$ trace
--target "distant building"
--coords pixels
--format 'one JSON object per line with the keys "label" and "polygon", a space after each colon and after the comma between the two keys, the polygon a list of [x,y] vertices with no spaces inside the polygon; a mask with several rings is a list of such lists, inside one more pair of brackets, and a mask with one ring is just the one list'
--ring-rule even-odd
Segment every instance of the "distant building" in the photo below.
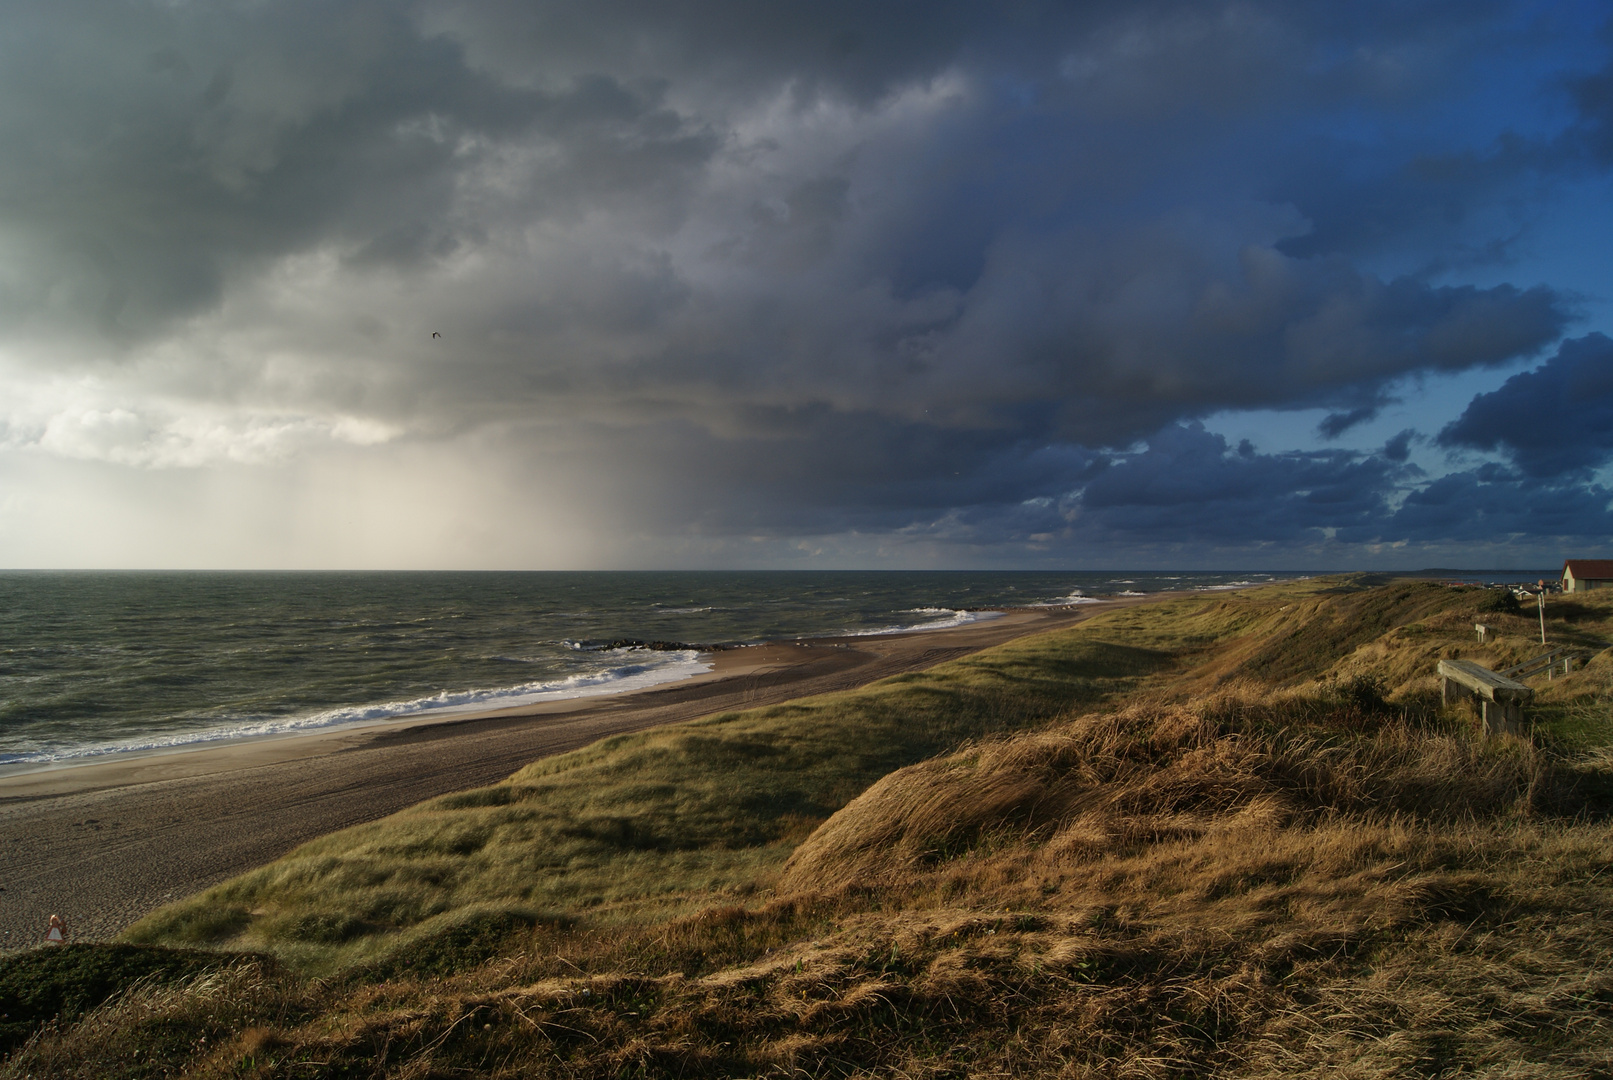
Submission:
{"label": "distant building", "polygon": [[1613,586],[1613,560],[1591,560],[1580,559],[1565,561],[1562,573],[1562,587],[1564,592],[1584,591]]}

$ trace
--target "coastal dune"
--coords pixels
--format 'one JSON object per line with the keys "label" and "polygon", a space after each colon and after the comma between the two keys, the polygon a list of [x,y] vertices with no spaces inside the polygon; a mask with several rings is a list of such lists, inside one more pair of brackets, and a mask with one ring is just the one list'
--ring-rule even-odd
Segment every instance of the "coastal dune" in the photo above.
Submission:
{"label": "coastal dune", "polygon": [[1608,1072],[1609,838],[1613,596],[1556,605],[1546,631],[1591,659],[1536,686],[1528,734],[1489,735],[1465,704],[1442,703],[1436,661],[1457,656],[1501,670],[1538,653],[1539,621],[1504,592],[1353,574],[1124,610],[930,666],[929,658],[980,642],[952,636],[801,646],[844,665],[823,678],[856,681],[878,663],[845,659],[868,648],[921,669],[861,687],[784,701],[613,738],[322,837],[140,919],[119,943],[6,955],[0,978],[18,1003],[0,1027],[13,1075],[302,1074],[549,1076],[691,1075],[1154,1074],[1167,1061],[1179,1072],[1250,1077],[1525,1072],[1564,1079]]}
{"label": "coastal dune", "polygon": [[152,910],[281,856],[301,843],[340,828],[376,819],[425,799],[502,779],[529,762],[616,735],[715,713],[847,689],[903,672],[918,670],[1032,633],[1056,629],[1120,606],[1167,598],[1163,593],[1084,606],[1016,609],[996,619],[925,632],[779,643],[715,653],[712,673],[678,683],[614,696],[564,701],[442,720],[416,720],[165,752],[0,777],[0,949],[36,945],[51,914],[63,915],[75,940],[108,939]]}

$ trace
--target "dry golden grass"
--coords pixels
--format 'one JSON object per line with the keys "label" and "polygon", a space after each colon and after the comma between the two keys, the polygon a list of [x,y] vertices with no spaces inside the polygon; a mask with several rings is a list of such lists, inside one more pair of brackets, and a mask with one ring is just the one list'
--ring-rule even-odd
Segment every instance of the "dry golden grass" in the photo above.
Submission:
{"label": "dry golden grass", "polygon": [[[458,974],[398,968],[300,988],[278,1022],[241,1023],[185,1058],[188,1075],[581,1076],[1087,1076],[1466,1075],[1585,1077],[1613,1068],[1613,885],[1613,828],[1576,810],[1574,787],[1609,778],[1601,761],[1556,761],[1518,741],[1490,745],[1453,730],[1355,714],[1353,705],[1285,695],[1225,696],[1198,709],[1156,704],[1078,720],[1056,731],[1001,739],[894,774],[846,807],[799,849],[774,899],[646,925],[541,924],[505,934],[498,951]],[[129,1053],[177,1018],[213,1016],[184,988],[114,1004],[76,1031],[41,1040],[15,1066],[42,1075],[94,1075],[114,1049]],[[259,982],[231,995],[241,1001],[281,1002],[287,977],[252,968]],[[423,941],[415,966],[429,969],[438,954]],[[1270,726],[1275,717],[1306,717],[1300,730]]]}
{"label": "dry golden grass", "polygon": [[[191,984],[136,989],[78,1023],[42,1033],[0,1076],[392,1077],[847,1076],[963,1077],[1613,1077],[1613,660],[1605,653],[1572,677],[1542,681],[1535,737],[1485,740],[1465,712],[1442,712],[1425,679],[1434,658],[1457,653],[1501,663],[1531,648],[1518,627],[1476,608],[1488,598],[1410,582],[1367,588],[1359,581],[1322,581],[1131,611],[969,668],[874,689],[875,697],[727,718],[524,770],[501,797],[472,793],[393,818],[388,844],[413,834],[421,852],[395,865],[447,867],[444,911],[392,933],[390,949],[350,953],[351,967],[323,981],[253,962]],[[644,796],[622,837],[691,824],[675,905],[631,902],[664,886],[631,877],[673,866],[622,853],[598,865],[623,876],[616,903],[522,907],[466,889],[479,849],[452,856],[453,840],[540,788],[550,812],[602,816],[605,781],[629,784],[649,768],[682,795]],[[739,748],[768,741],[841,801],[809,815],[785,798],[758,808],[712,792],[778,758]],[[289,881],[326,886],[345,860],[364,868],[368,849],[350,839],[288,860],[257,900],[294,907]],[[876,766],[820,749],[872,715],[895,747],[914,728],[932,749],[905,759],[893,748]],[[1127,676],[1054,709],[1058,685],[1085,686],[1096,645],[1138,661]],[[1613,604],[1591,598],[1559,629],[1593,644],[1613,634]],[[316,923],[276,940],[294,963]],[[1500,643],[1476,645],[1474,615],[1502,628]],[[689,881],[726,864],[733,874],[704,893]],[[939,732],[942,714],[962,702],[970,719]],[[738,772],[685,777],[718,759]],[[761,840],[725,849],[724,835]]]}

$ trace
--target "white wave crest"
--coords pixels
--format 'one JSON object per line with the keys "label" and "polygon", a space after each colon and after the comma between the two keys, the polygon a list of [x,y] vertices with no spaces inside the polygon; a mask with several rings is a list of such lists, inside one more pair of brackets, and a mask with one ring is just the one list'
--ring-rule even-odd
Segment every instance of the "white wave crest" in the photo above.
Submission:
{"label": "white wave crest", "polygon": [[1066,596],[1049,600],[1036,602],[1027,606],[1034,607],[1061,607],[1105,603],[1100,599],[1086,596],[1082,590],[1076,589]]}
{"label": "white wave crest", "polygon": [[530,682],[508,687],[443,692],[415,699],[334,708],[304,715],[249,720],[165,735],[4,755],[0,755],[0,768],[72,762],[122,753],[185,748],[220,741],[299,733],[341,727],[353,727],[417,717],[445,717],[556,701],[620,693],[685,679],[711,671],[713,665],[694,650],[659,652],[631,647],[599,654],[620,660],[632,657],[633,661],[552,680]]}
{"label": "white wave crest", "polygon": [[943,617],[926,622],[845,632],[842,636],[873,636],[943,629],[1002,617],[1003,611],[969,611],[957,609],[929,608],[925,609],[911,609],[905,613],[934,613]]}

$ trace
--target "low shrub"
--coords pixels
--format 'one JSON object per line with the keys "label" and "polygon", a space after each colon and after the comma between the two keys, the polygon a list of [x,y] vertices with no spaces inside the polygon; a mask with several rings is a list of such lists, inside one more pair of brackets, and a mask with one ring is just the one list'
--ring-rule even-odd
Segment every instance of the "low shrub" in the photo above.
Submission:
{"label": "low shrub", "polygon": [[0,957],[0,1052],[12,1050],[49,1021],[72,1022],[128,988],[143,984],[173,983],[232,963],[240,957],[214,952],[129,944],[73,943]]}
{"label": "low shrub", "polygon": [[1475,608],[1478,613],[1489,614],[1519,614],[1522,609],[1517,596],[1508,588],[1485,589]]}

